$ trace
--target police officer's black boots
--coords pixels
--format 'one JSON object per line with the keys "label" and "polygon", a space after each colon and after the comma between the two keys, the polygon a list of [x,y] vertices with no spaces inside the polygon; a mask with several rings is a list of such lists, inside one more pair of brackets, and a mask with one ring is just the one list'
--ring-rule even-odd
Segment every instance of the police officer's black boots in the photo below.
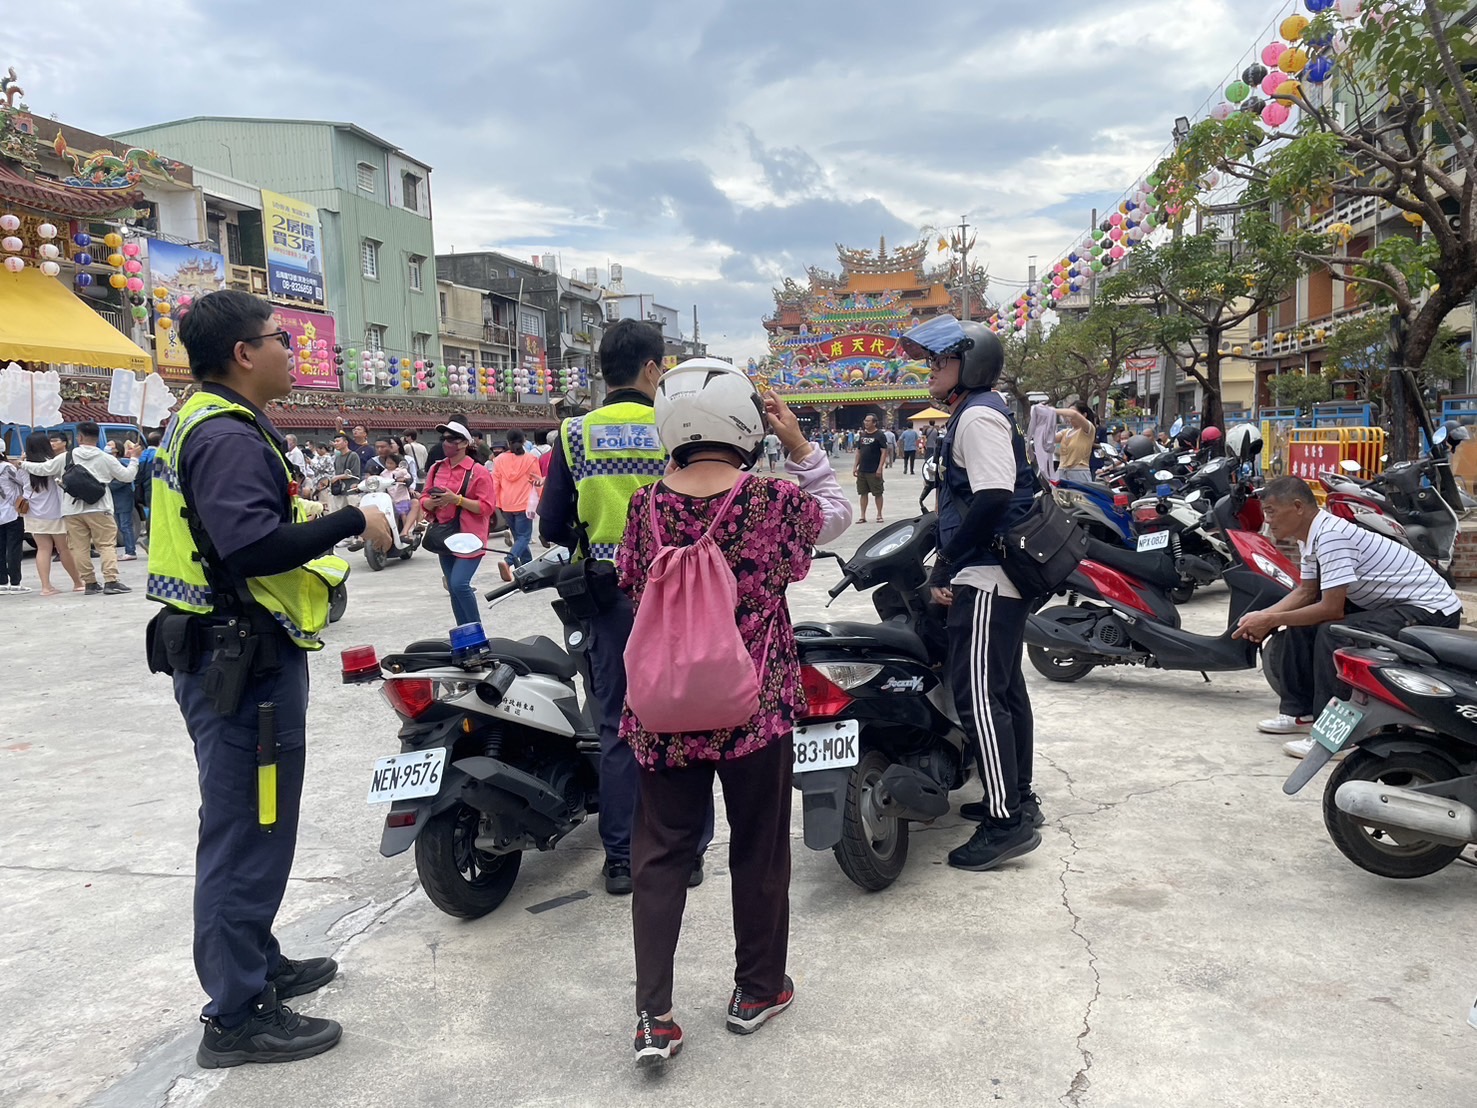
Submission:
{"label": "police officer's black boots", "polygon": [[280,1003],[275,986],[269,983],[253,1002],[246,1023],[226,1029],[215,1018],[201,1019],[205,1026],[202,1042],[197,1050],[197,1064],[203,1068],[226,1068],[248,1063],[268,1063],[298,1060],[326,1052],[338,1043],[342,1034],[341,1026],[335,1021],[301,1015]]}

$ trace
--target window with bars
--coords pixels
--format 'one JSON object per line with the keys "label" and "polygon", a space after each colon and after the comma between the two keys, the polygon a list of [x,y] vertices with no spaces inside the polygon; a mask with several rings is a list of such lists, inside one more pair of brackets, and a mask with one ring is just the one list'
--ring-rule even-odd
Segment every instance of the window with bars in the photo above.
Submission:
{"label": "window with bars", "polygon": [[422,266],[425,258],[417,256],[411,256],[408,261],[408,269],[409,287],[414,291],[422,291]]}
{"label": "window with bars", "polygon": [[543,323],[542,318],[538,313],[525,311],[520,313],[520,333],[543,337]]}
{"label": "window with bars", "polygon": [[363,239],[361,246],[362,272],[364,277],[378,280],[378,243],[371,239]]}
{"label": "window with bars", "polygon": [[428,350],[428,336],[422,333],[418,333],[412,337],[412,360],[425,360]]}
{"label": "window with bars", "polygon": [[242,265],[242,244],[240,226],[235,223],[225,223],[225,233],[228,262],[233,265]]}
{"label": "window with bars", "polygon": [[359,162],[357,166],[357,182],[359,190],[371,193],[376,192],[376,170],[374,166],[365,162]]}
{"label": "window with bars", "polygon": [[385,327],[377,325],[368,325],[365,331],[364,348],[372,352],[378,352],[384,350],[384,343]]}

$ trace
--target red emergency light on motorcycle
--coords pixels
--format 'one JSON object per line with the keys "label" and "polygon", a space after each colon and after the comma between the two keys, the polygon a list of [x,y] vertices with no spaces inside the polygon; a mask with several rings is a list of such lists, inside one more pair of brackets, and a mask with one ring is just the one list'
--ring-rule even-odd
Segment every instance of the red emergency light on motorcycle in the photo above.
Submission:
{"label": "red emergency light on motorcycle", "polygon": [[380,666],[374,645],[362,645],[344,649],[341,653],[341,663],[342,681],[347,684],[360,683],[377,679],[381,676]]}

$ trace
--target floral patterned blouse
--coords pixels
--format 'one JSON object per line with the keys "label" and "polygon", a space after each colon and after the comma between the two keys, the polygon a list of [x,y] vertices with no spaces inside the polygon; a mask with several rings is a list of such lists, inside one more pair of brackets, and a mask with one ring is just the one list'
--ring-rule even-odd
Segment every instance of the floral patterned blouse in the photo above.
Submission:
{"label": "floral patterned blouse", "polygon": [[[738,628],[758,669],[768,637],[770,647],[761,680],[759,710],[753,718],[739,727],[703,733],[659,734],[643,730],[627,706],[622,713],[619,736],[628,742],[639,764],[648,769],[680,768],[702,761],[737,758],[753,753],[791,731],[792,719],[806,707],[795,642],[784,593],[787,585],[808,575],[812,548],[823,526],[823,510],[816,499],[788,481],[750,477],[713,535],[738,580]],[[646,582],[646,573],[658,552],[648,522],[647,496],[655,491],[662,530],[669,543],[687,546],[703,535],[727,492],[701,498],[673,492],[660,483],[638,491],[633,498],[625,532],[615,560],[619,583],[639,609]]]}

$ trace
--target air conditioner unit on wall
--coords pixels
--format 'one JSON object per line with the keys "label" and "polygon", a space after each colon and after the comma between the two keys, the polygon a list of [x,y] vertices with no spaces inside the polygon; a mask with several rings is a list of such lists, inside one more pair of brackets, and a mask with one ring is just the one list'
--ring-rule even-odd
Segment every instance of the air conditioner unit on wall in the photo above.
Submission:
{"label": "air conditioner unit on wall", "polygon": [[268,278],[266,270],[254,267],[231,265],[227,267],[227,287],[241,291],[246,291],[256,295],[268,295]]}

